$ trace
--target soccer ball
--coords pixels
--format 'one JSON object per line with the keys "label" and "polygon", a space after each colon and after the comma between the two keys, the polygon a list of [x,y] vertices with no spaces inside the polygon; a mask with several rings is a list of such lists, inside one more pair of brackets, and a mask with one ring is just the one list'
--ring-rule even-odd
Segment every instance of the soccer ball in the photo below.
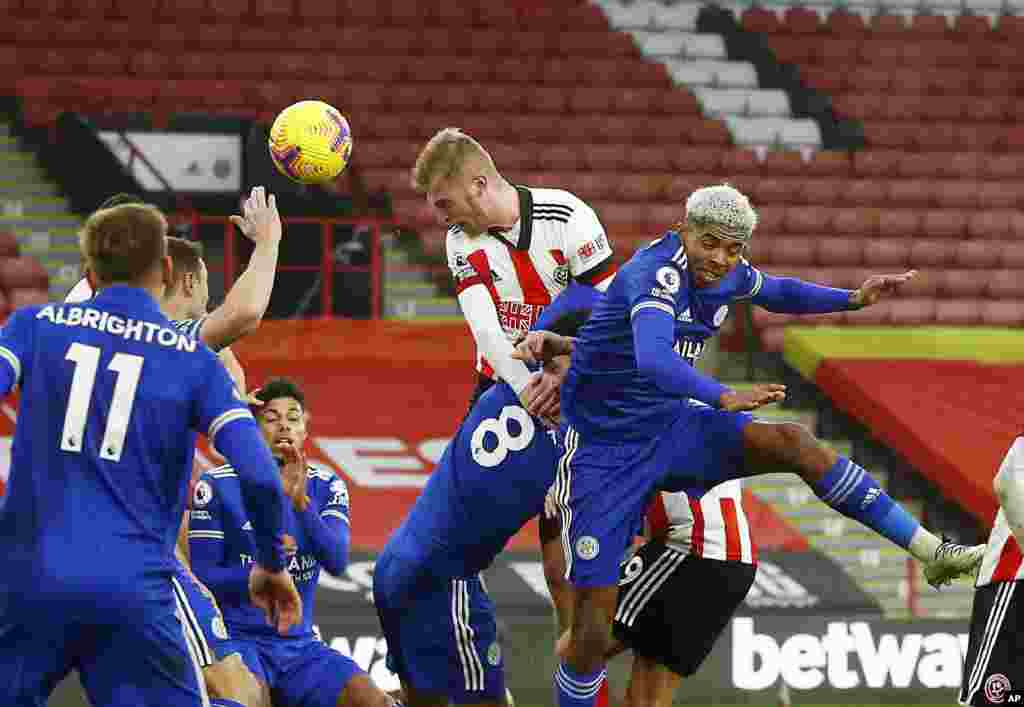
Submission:
{"label": "soccer ball", "polygon": [[338,110],[323,101],[307,100],[295,103],[283,110],[276,118],[271,128],[269,140],[269,150],[273,163],[280,172],[293,181],[305,184],[314,184],[329,181],[337,177],[346,167],[352,150],[352,138],[348,122]]}

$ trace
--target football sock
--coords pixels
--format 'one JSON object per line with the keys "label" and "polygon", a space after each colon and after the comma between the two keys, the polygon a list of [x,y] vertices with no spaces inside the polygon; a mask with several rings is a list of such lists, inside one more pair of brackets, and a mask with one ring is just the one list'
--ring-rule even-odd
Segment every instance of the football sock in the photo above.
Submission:
{"label": "football sock", "polygon": [[909,550],[922,561],[930,560],[933,556],[919,557],[910,542],[920,528],[920,523],[888,495],[868,472],[851,460],[840,455],[836,462],[820,481],[813,485],[813,490],[826,504],[846,516],[860,522],[900,546]]}
{"label": "football sock", "polygon": [[554,677],[556,700],[558,707],[595,707],[596,698],[605,682],[606,672],[604,668],[592,673],[580,674],[564,662],[561,662]]}

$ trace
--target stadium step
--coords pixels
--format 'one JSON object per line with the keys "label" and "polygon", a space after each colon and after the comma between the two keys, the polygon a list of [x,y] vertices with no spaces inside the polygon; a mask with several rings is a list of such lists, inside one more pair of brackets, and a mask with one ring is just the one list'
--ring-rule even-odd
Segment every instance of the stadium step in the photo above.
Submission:
{"label": "stadium step", "polygon": [[[812,547],[839,564],[858,585],[875,598],[887,616],[894,618],[907,618],[910,614],[908,563],[905,551],[856,522],[841,515],[823,503],[801,479],[789,474],[768,474],[746,480],[745,487],[768,504],[783,518],[801,532]],[[926,584],[921,564],[913,561],[911,568],[917,589],[916,602],[918,615],[964,618],[969,615],[973,591],[969,581],[962,581],[937,592]],[[768,406],[757,415],[774,420],[796,419],[813,430],[816,416],[814,412]],[[847,440],[828,440],[829,444],[840,453],[849,456],[853,445]],[[907,510],[919,517],[923,506],[919,501],[903,502]],[[872,473],[883,487],[887,486],[888,476],[884,470],[872,469]]]}
{"label": "stadium step", "polygon": [[8,124],[0,122],[0,229],[14,233],[22,253],[37,258],[50,275],[50,295],[55,298],[60,297],[78,280],[80,259],[77,234],[82,222],[80,218],[70,210],[58,187],[37,163],[34,153],[12,136]]}

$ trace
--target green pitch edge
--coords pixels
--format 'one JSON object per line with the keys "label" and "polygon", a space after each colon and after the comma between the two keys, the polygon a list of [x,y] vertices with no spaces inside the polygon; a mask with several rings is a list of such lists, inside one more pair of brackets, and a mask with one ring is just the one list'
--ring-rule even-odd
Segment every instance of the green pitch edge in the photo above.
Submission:
{"label": "green pitch edge", "polygon": [[982,363],[1024,363],[1024,331],[1005,328],[979,327],[962,328],[952,327],[786,327],[783,354],[785,361],[807,379],[813,382],[817,368],[825,358],[879,359],[973,360]]}

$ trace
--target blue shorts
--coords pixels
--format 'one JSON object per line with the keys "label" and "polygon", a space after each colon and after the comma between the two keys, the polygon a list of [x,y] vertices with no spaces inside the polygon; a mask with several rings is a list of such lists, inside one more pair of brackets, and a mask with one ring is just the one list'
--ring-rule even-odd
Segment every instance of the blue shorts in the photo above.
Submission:
{"label": "blue shorts", "polygon": [[132,616],[121,623],[90,624],[80,622],[80,618],[54,607],[54,616],[33,615],[26,621],[10,622],[11,616],[0,617],[0,703],[6,707],[44,707],[57,684],[73,669],[79,670],[82,684],[92,705],[158,705],[172,707],[197,707],[205,702],[205,689],[200,667],[187,647],[182,620],[170,598],[169,588],[167,601],[155,606],[144,621]]}
{"label": "blue shorts", "polygon": [[201,667],[205,668],[236,651],[231,641],[222,616],[213,594],[195,578],[193,574],[176,560],[172,584],[176,603],[183,618],[186,638],[190,650],[195,656]]}
{"label": "blue shorts", "polygon": [[566,578],[578,587],[612,587],[618,584],[620,562],[633,537],[640,531],[644,512],[652,493],[658,489],[706,488],[744,475],[742,430],[753,419],[748,413],[730,413],[692,402],[683,408],[676,419],[658,438],[638,442],[600,443],[584,441],[571,426],[566,429],[565,453],[559,463],[554,492],[562,514],[562,541],[566,564]]}
{"label": "blue shorts", "polygon": [[232,644],[255,677],[271,690],[271,700],[275,707],[335,707],[341,694],[352,678],[365,673],[353,660],[313,637],[252,637],[236,636]]}
{"label": "blue shorts", "polygon": [[427,584],[423,582],[423,574],[398,555],[385,550],[376,563],[374,574],[374,601],[388,647],[387,666],[403,683],[419,692],[446,697],[452,704],[471,704],[483,702],[503,702],[505,697],[503,658],[498,636],[494,605],[479,577],[437,580]]}

